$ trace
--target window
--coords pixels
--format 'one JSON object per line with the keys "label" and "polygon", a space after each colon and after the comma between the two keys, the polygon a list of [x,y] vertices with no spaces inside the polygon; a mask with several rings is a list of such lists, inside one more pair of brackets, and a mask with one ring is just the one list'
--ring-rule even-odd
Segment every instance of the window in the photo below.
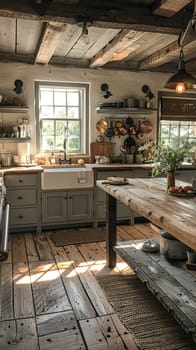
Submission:
{"label": "window", "polygon": [[58,83],[36,82],[35,85],[37,128],[37,146],[40,152],[48,152],[46,151],[54,152],[65,151],[70,154],[84,154],[88,153],[89,115],[89,84],[69,83]]}
{"label": "window", "polygon": [[182,146],[185,141],[190,142],[193,146],[191,151],[196,151],[196,97],[194,94],[184,95],[183,93],[183,97],[177,97],[173,94],[165,93],[159,93],[159,127],[158,142],[163,142],[168,143],[175,148]]}

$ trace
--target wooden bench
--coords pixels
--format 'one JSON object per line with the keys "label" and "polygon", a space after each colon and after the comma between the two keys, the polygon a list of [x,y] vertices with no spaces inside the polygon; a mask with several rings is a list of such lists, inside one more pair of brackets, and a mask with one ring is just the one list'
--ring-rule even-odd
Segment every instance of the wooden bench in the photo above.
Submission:
{"label": "wooden bench", "polygon": [[172,261],[167,260],[160,252],[156,253],[148,253],[141,250],[144,240],[136,240],[132,241],[126,241],[118,242],[113,248],[128,265],[132,267],[137,275],[141,280],[164,306],[172,315],[186,332],[192,335],[194,342],[196,342],[196,271],[190,271],[186,268],[186,264],[182,262]]}

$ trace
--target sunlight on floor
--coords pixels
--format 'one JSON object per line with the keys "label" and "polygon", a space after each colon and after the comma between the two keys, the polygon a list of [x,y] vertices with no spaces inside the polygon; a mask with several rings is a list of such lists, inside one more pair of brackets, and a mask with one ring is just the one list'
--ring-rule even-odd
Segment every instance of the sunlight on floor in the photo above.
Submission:
{"label": "sunlight on floor", "polygon": [[106,260],[97,260],[95,261],[80,262],[75,268],[71,265],[75,262],[73,261],[64,261],[57,263],[58,269],[56,268],[56,264],[52,263],[50,264],[40,264],[33,269],[30,276],[29,276],[28,272],[26,268],[21,269],[20,273],[15,276],[14,279],[17,280],[16,284],[22,284],[41,283],[58,279],[62,274],[66,274],[66,278],[71,278],[76,276],[80,274],[88,273],[89,271],[95,274],[103,273],[107,271],[107,274],[116,273],[120,271],[124,273],[130,273],[130,268],[124,261],[117,262],[116,267],[110,270],[106,265]]}

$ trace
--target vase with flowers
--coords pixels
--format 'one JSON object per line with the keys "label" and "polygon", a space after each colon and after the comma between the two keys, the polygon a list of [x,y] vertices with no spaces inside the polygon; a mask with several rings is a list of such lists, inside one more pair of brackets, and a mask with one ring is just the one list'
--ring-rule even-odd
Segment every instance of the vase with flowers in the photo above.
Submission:
{"label": "vase with flowers", "polygon": [[179,167],[185,156],[190,150],[191,146],[190,143],[186,142],[181,146],[177,148],[173,148],[170,144],[162,143],[161,143],[154,147],[152,154],[151,153],[150,159],[153,163],[152,174],[153,177],[157,176],[161,174],[166,174],[167,176],[167,190],[171,187],[175,187],[175,173],[177,168]]}

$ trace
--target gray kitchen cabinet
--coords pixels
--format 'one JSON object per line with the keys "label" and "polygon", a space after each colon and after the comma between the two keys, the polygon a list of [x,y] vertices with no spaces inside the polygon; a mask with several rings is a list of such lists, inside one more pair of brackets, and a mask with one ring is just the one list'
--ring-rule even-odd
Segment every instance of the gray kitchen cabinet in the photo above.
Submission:
{"label": "gray kitchen cabinet", "polygon": [[37,232],[41,231],[40,197],[40,172],[30,173],[13,173],[13,174],[5,172],[4,176],[4,180],[6,187],[6,194],[7,200],[10,204],[10,210],[9,227],[10,231],[24,231],[34,229],[36,228]]}
{"label": "gray kitchen cabinet", "polygon": [[176,180],[178,180],[187,181],[192,183],[192,178],[196,178],[196,169],[177,169],[176,172],[175,176]]}
{"label": "gray kitchen cabinet", "polygon": [[42,192],[42,226],[52,226],[65,225],[79,223],[84,223],[88,224],[93,222],[93,190],[82,189],[82,190],[59,191],[55,191],[51,190]]}
{"label": "gray kitchen cabinet", "polygon": [[[94,205],[95,207],[94,212],[95,210],[94,223],[95,227],[97,226],[99,222],[105,222],[106,220],[106,193],[97,187],[95,190],[95,198]],[[123,170],[125,169],[121,169],[117,170],[95,170],[95,181],[98,180],[105,180],[109,177],[115,176],[119,177],[128,178],[134,177],[134,173],[133,169]],[[131,224],[133,221],[133,214],[128,207],[118,201],[117,204],[117,220],[118,222],[123,221],[129,221]]]}
{"label": "gray kitchen cabinet", "polygon": [[138,168],[134,168],[134,178],[150,178],[151,176],[151,169]]}

